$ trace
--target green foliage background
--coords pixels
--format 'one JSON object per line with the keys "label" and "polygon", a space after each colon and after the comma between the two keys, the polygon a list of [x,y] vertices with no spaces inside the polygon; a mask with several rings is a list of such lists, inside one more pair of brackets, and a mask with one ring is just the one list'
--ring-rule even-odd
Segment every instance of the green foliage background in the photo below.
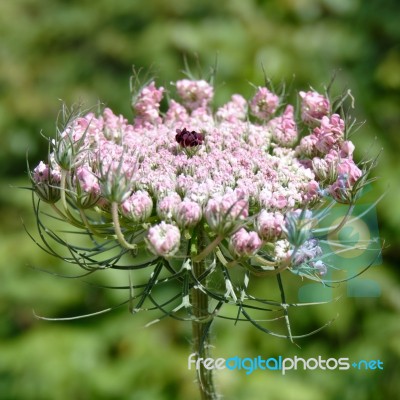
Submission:
{"label": "green foliage background", "polygon": [[[359,158],[372,148],[374,153],[383,147],[384,151],[375,173],[380,179],[374,188],[376,197],[387,190],[387,195],[377,207],[381,237],[385,242],[383,264],[368,271],[365,277],[378,282],[382,291],[380,298],[348,298],[345,294],[333,304],[301,310],[292,317],[297,332],[312,330],[338,314],[337,320],[321,333],[299,343],[301,349],[286,341],[270,337],[250,326],[218,321],[214,330],[215,357],[272,355],[312,357],[380,358],[384,363],[384,371],[297,371],[282,377],[279,373],[260,371],[247,375],[242,371],[222,371],[217,374],[218,386],[226,399],[317,400],[321,398],[351,400],[399,398],[400,346],[400,292],[399,283],[400,209],[399,205],[400,93],[400,3],[396,0],[201,0],[192,2],[183,0],[96,0],[15,0],[0,2],[0,222],[0,398],[6,400],[124,399],[197,399],[194,372],[187,369],[187,356],[190,351],[190,326],[168,320],[144,329],[148,315],[129,316],[126,307],[95,318],[70,322],[45,322],[34,319],[32,308],[40,314],[59,317],[92,312],[119,302],[123,295],[75,280],[62,279],[34,270],[30,266],[71,274],[79,272],[45,254],[29,238],[23,229],[21,217],[29,230],[35,230],[29,192],[14,187],[27,185],[25,157],[28,150],[31,164],[36,164],[48,150],[40,134],[53,135],[61,98],[69,104],[81,101],[90,106],[101,100],[117,112],[130,116],[129,78],[132,66],[152,68],[159,84],[165,85],[182,77],[183,57],[198,54],[204,69],[213,64],[218,53],[217,105],[236,92],[251,96],[252,90],[250,83],[263,84],[262,64],[273,83],[288,82],[296,89],[311,86],[320,91],[337,70],[336,88],[350,87],[356,99],[356,118],[367,123],[354,137]],[[99,283],[126,282],[126,276],[107,275],[96,278]]]}

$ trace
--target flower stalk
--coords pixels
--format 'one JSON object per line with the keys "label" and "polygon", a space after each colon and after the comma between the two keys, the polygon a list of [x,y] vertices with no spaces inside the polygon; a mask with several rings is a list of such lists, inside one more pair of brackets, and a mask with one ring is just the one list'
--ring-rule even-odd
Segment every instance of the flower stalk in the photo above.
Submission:
{"label": "flower stalk", "polygon": [[136,244],[131,244],[127,242],[121,230],[120,223],[119,224],[118,204],[114,201],[111,206],[112,216],[114,227],[115,233],[118,240],[121,245],[122,246],[127,249],[132,250],[136,250],[137,248]]}
{"label": "flower stalk", "polygon": [[[205,359],[210,357],[210,328],[213,321],[213,317],[209,311],[209,296],[196,285],[191,288],[191,302],[193,309],[192,334],[193,346],[193,350],[196,354],[196,365],[200,365],[197,371],[198,384],[202,400],[214,400],[218,398],[216,393],[212,369],[206,369],[203,362],[197,363],[198,359]],[[199,257],[193,263],[193,273],[196,278],[201,277],[207,269],[207,262],[205,257]],[[204,233],[200,228],[197,237],[197,246],[198,252],[202,253],[206,249]]]}

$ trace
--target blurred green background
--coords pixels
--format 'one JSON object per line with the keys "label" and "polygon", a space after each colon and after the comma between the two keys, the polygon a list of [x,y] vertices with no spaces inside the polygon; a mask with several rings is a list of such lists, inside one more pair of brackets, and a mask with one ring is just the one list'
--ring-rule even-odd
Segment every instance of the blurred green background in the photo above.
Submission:
{"label": "blurred green background", "polygon": [[[372,153],[384,150],[374,174],[381,179],[374,185],[375,197],[386,191],[386,196],[377,207],[380,235],[385,244],[383,264],[372,268],[363,276],[378,283],[382,292],[378,298],[350,298],[342,286],[342,297],[331,305],[300,309],[293,314],[293,326],[297,333],[313,330],[338,314],[336,321],[326,329],[306,340],[299,341],[300,348],[287,341],[268,336],[249,325],[218,321],[213,331],[214,357],[257,356],[345,357],[379,359],[384,362],[384,371],[294,371],[283,377],[277,372],[220,371],[217,375],[217,386],[226,399],[313,400],[399,398],[400,388],[400,288],[399,284],[400,210],[399,160],[400,140],[400,3],[396,0],[201,0],[197,1],[177,0],[96,0],[2,0],[0,4],[0,156],[1,184],[0,303],[0,400],[129,399],[198,399],[193,371],[187,370],[187,357],[190,352],[190,326],[169,319],[144,329],[150,317],[144,314],[131,316],[125,307],[95,318],[66,322],[48,322],[35,320],[32,310],[47,316],[62,317],[92,312],[116,304],[123,299],[123,294],[90,286],[79,280],[61,279],[30,268],[34,267],[71,274],[79,272],[51,257],[36,247],[23,229],[22,219],[31,232],[35,229],[29,192],[15,187],[28,185],[25,157],[28,150],[31,164],[35,165],[45,154],[46,144],[40,134],[53,135],[61,98],[69,104],[81,101],[90,106],[101,100],[117,112],[130,116],[129,79],[133,65],[153,70],[159,84],[167,86],[170,81],[182,78],[183,55],[192,61],[196,53],[206,71],[218,53],[217,104],[227,100],[231,93],[253,94],[251,84],[263,84],[262,64],[273,83],[289,82],[294,89],[322,88],[337,70],[336,89],[351,88],[356,100],[355,116],[366,123],[354,137],[358,160],[372,148]],[[127,276],[98,276],[97,282],[126,282]]]}

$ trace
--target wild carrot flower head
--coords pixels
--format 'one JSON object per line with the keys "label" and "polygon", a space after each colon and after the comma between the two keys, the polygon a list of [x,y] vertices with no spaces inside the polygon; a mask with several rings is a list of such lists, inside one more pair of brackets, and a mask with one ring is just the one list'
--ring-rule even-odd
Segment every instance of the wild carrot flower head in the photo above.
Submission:
{"label": "wild carrot flower head", "polygon": [[[288,104],[280,115],[276,115],[280,103],[279,96],[264,87],[259,87],[249,103],[251,113],[263,122],[251,122],[247,116],[247,104],[241,95],[235,95],[214,114],[209,106],[214,94],[213,87],[204,80],[195,81],[184,79],[175,83],[182,104],[172,99],[164,115],[160,111],[160,104],[165,88],[158,88],[153,80],[136,94],[133,107],[137,115],[132,123],[107,108],[99,115],[89,113],[72,120],[60,133],[51,157],[54,161],[51,170],[42,162],[33,170],[32,180],[42,188],[45,183],[59,184],[63,174],[66,196],[76,189],[72,183],[78,182],[80,191],[104,203],[117,203],[120,216],[136,222],[147,222],[151,225],[167,222],[181,229],[205,224],[209,230],[228,238],[250,220],[254,220],[259,237],[263,240],[273,242],[287,234],[290,242],[296,225],[292,215],[312,202],[316,203],[322,199],[319,194],[325,187],[334,199],[344,199],[343,191],[350,189],[361,176],[361,172],[352,160],[353,144],[345,138],[345,122],[338,114],[329,114],[329,101],[324,96],[312,91],[300,92],[303,121],[313,117],[314,126],[305,125],[307,134],[299,141],[299,131],[305,129],[295,118],[294,106]],[[186,153],[185,148],[197,148],[195,153]],[[285,228],[282,215],[287,215]]]}
{"label": "wild carrot flower head", "polygon": [[[213,274],[213,268],[199,278],[190,273],[192,265],[208,259],[224,273],[226,295],[215,294],[216,300],[237,304],[238,298],[245,299],[249,273],[260,275],[280,272],[284,269],[300,274],[307,270],[322,277],[329,267],[321,260],[321,248],[314,234],[319,215],[312,210],[326,203],[327,199],[344,203],[353,202],[366,174],[353,161],[354,144],[348,139],[346,119],[333,109],[327,97],[314,91],[300,92],[301,108],[298,113],[292,104],[282,104],[282,98],[265,87],[258,87],[253,98],[248,101],[236,93],[214,112],[212,107],[214,87],[204,80],[183,79],[174,83],[179,99],[169,99],[165,111],[159,108],[166,90],[152,81],[134,94],[132,106],[136,117],[131,121],[107,108],[98,114],[88,113],[69,118],[59,131],[46,162],[42,160],[30,173],[33,189],[42,201],[50,203],[59,215],[75,227],[84,229],[93,237],[101,237],[109,244],[113,239],[121,249],[121,254],[138,254],[151,259],[142,265],[155,267],[149,279],[149,285],[157,285],[157,275],[164,266],[188,287],[201,287],[206,294],[206,274]],[[95,262],[90,251],[86,257],[79,247],[70,262],[80,263],[86,269]],[[240,266],[245,273],[243,283],[235,286],[230,281],[228,267]],[[101,268],[116,268],[120,255],[100,263]],[[96,245],[95,254],[103,252],[103,247]],[[181,270],[176,266],[180,259],[183,263]],[[69,251],[74,251],[72,246],[67,245]]]}
{"label": "wild carrot flower head", "polygon": [[[294,106],[289,104],[277,115],[280,97],[264,87],[259,87],[249,103],[250,112],[259,119],[253,123],[247,115],[246,101],[241,95],[235,95],[214,114],[210,106],[215,91],[207,81],[183,79],[175,83],[182,104],[172,99],[165,113],[160,113],[160,104],[165,88],[160,88],[152,81],[137,93],[133,105],[136,115],[133,123],[107,108],[99,115],[88,113],[71,120],[60,133],[50,157],[54,161],[51,167],[42,162],[33,170],[32,177],[38,193],[43,193],[43,186],[62,186],[63,196],[68,197],[77,189],[74,182],[79,184],[80,195],[90,196],[92,203],[107,204],[117,203],[118,216],[136,223],[146,223],[154,227],[165,221],[178,229],[191,229],[202,226],[228,240],[236,234],[230,246],[236,254],[255,253],[259,248],[255,235],[263,241],[273,243],[285,236],[294,245],[299,245],[307,239],[308,231],[299,225],[305,214],[299,214],[299,210],[323,200],[320,194],[324,188],[335,199],[344,200],[346,194],[362,175],[352,159],[354,145],[345,138],[345,121],[336,113],[331,114],[328,99],[315,92],[300,92],[302,119],[313,118],[313,126],[303,125],[295,119]],[[251,234],[254,244],[254,251],[243,247],[246,225],[255,227],[257,233]],[[147,243],[154,253],[155,244],[147,237]],[[299,143],[299,131],[307,131]],[[188,154],[186,148],[196,148],[196,152]],[[171,249],[164,254],[173,254]]]}

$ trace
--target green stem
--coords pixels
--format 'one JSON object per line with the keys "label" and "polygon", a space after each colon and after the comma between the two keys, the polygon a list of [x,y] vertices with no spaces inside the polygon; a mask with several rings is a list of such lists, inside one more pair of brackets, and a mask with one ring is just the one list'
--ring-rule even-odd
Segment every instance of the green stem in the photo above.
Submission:
{"label": "green stem", "polygon": [[[197,360],[201,358],[203,361],[210,356],[210,339],[209,332],[213,319],[209,312],[209,299],[207,294],[194,286],[191,290],[191,301],[193,308],[193,313],[195,318],[192,323],[193,350],[196,354],[196,366],[198,365],[197,373],[199,388],[202,400],[215,400],[218,398],[213,381],[213,371],[205,368],[203,362],[197,363]],[[207,270],[206,259],[203,258],[198,261],[193,261],[193,272],[197,278]],[[205,243],[204,232],[200,230],[197,237],[197,249],[199,255],[205,248]]]}
{"label": "green stem", "polygon": [[215,240],[205,247],[204,245],[200,248],[199,249],[198,248],[199,252],[196,256],[193,257],[193,262],[200,262],[216,248],[223,239],[223,236],[220,235],[215,238]]}
{"label": "green stem", "polygon": [[60,184],[61,194],[61,201],[63,205],[64,209],[65,212],[68,213],[68,207],[66,199],[66,181],[67,173],[65,170],[61,170],[61,180]]}
{"label": "green stem", "polygon": [[291,342],[294,343],[292,335],[290,322],[288,312],[288,306],[286,302],[286,298],[285,293],[283,286],[281,275],[279,272],[277,275],[277,279],[279,288],[281,295],[282,306],[284,314],[284,316],[288,332],[288,335]]}
{"label": "green stem", "polygon": [[130,250],[134,250],[138,249],[136,244],[131,244],[127,242],[121,230],[119,220],[118,207],[118,203],[114,202],[111,205],[111,209],[112,217],[114,225],[114,230],[117,238],[120,244],[125,248]]}

